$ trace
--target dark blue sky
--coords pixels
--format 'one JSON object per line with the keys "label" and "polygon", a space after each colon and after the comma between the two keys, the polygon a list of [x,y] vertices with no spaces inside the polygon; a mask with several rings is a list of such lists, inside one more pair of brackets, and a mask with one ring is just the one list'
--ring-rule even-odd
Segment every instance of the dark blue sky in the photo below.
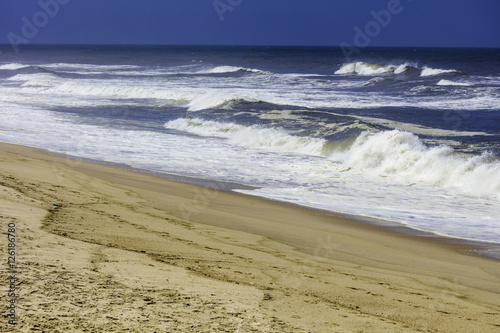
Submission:
{"label": "dark blue sky", "polygon": [[0,0],[0,44],[14,43],[89,44],[191,44],[214,45],[315,45],[336,46],[340,44],[358,46],[496,47],[500,49],[500,1],[496,0],[290,0],[40,0]]}

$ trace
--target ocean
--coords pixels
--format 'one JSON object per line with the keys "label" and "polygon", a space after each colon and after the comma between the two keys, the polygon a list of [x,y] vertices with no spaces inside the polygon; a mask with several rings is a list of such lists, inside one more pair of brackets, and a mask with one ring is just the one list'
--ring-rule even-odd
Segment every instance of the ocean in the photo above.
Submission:
{"label": "ocean", "polygon": [[287,47],[117,46],[23,46],[17,54],[6,44],[0,47],[0,141],[42,148],[80,158],[119,163],[150,172],[208,180],[215,188],[219,182],[246,185],[234,187],[234,191],[329,211],[351,214],[456,238],[500,243],[500,50],[476,49],[366,48],[354,59],[345,59],[340,48]]}

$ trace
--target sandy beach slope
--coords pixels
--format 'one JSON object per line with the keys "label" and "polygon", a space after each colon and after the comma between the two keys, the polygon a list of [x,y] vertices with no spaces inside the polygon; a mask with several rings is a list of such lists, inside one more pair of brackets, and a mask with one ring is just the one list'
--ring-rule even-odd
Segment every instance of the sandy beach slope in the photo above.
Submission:
{"label": "sandy beach slope", "polygon": [[[122,168],[72,160],[47,154],[43,151],[15,145],[0,144],[0,212],[2,267],[2,316],[0,332],[111,332],[115,331],[152,332],[500,332],[500,261],[475,255],[471,250],[489,250],[478,246],[450,241],[445,238],[401,233],[396,229],[364,223],[344,217],[218,190],[219,185],[214,183],[210,189],[173,181]],[[6,281],[12,273],[7,265],[7,236],[9,224],[15,224],[16,252],[15,325],[8,325],[9,285]]]}

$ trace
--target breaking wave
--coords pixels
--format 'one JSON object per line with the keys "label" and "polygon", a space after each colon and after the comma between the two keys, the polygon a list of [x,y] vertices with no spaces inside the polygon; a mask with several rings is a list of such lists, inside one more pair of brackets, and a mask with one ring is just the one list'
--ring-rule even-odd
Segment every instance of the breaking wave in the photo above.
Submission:
{"label": "breaking wave", "polygon": [[22,87],[48,87],[53,86],[58,78],[57,76],[51,73],[41,73],[29,74],[18,74],[14,76],[7,79],[7,80],[12,81],[19,81],[23,82]]}
{"label": "breaking wave", "polygon": [[455,70],[435,69],[429,67],[425,67],[422,69],[421,76],[425,77],[426,76],[433,76],[445,74],[450,73],[459,73]]}
{"label": "breaking wave", "polygon": [[264,73],[266,72],[257,69],[253,69],[241,67],[229,66],[218,66],[216,67],[211,69],[198,71],[197,73],[205,74],[213,74],[228,73],[241,72],[260,73]]}
{"label": "breaking wave", "polygon": [[320,157],[336,163],[338,167],[351,173],[361,173],[366,176],[385,177],[392,181],[407,185],[422,184],[439,187],[463,194],[500,200],[500,161],[488,153],[472,156],[457,153],[449,146],[428,147],[414,134],[398,130],[376,132],[372,130],[365,130],[355,138],[339,141],[331,141],[321,138],[293,135],[282,129],[276,128],[267,128],[258,125],[246,126],[228,122],[220,122],[197,119],[180,118],[164,124],[165,128],[186,132],[206,137],[214,137],[226,139],[229,144],[252,149],[290,153],[297,153]]}
{"label": "breaking wave", "polygon": [[451,81],[451,80],[442,79],[436,84],[439,86],[471,86],[471,84],[467,83]]}
{"label": "breaking wave", "polygon": [[460,155],[447,146],[428,147],[414,134],[397,130],[375,133],[363,132],[348,149],[332,153],[328,158],[341,163],[346,166],[362,173],[380,177],[388,177],[393,180],[407,184],[421,183],[445,188],[469,195],[492,198],[500,200],[500,161],[487,153],[473,156]]}
{"label": "breaking wave", "polygon": [[196,96],[187,104],[188,108],[188,111],[199,111],[207,109],[219,107],[233,100],[237,99],[237,97],[228,95],[224,95],[212,93],[208,93]]}
{"label": "breaking wave", "polygon": [[246,126],[228,122],[219,122],[204,120],[196,118],[191,119],[179,118],[165,124],[165,128],[178,130],[195,134],[200,136],[226,138],[230,144],[247,148],[279,152],[298,153],[316,156],[320,156],[326,140],[319,138],[305,137],[289,134],[285,130],[274,128],[266,128],[258,125]]}
{"label": "breaking wave", "polygon": [[[34,88],[40,87],[42,88],[51,87],[50,92],[53,93],[55,92],[72,95],[97,97],[114,99],[118,98],[131,99],[129,98],[140,99],[142,98],[147,99],[180,100],[186,101],[190,100],[196,96],[186,91],[174,91],[157,87],[153,87],[133,85],[126,85],[112,84],[112,82],[107,82],[107,84],[97,84],[100,82],[91,83],[87,81],[83,82],[72,80],[63,79],[54,74],[48,73],[38,73],[36,74],[18,74],[8,79],[12,81],[21,81],[23,87]],[[41,93],[43,91],[36,91]]]}
{"label": "breaking wave", "polygon": [[342,65],[334,74],[343,75],[362,75],[371,76],[385,74],[395,74],[395,75],[412,72],[419,73],[422,77],[439,75],[453,73],[459,73],[455,70],[451,69],[436,69],[425,66],[422,69],[415,65],[407,63],[397,65],[390,64],[386,65],[374,64],[362,62],[351,63],[347,63]]}
{"label": "breaking wave", "polygon": [[341,66],[334,74],[345,75],[349,74],[366,75],[391,74],[400,74],[410,70],[411,69],[417,69],[410,64],[392,65],[385,65],[371,64],[363,62],[357,62],[355,63],[348,63]]}
{"label": "breaking wave", "polygon": [[26,65],[15,63],[10,63],[6,64],[0,65],[0,70],[17,70],[22,68],[29,67]]}

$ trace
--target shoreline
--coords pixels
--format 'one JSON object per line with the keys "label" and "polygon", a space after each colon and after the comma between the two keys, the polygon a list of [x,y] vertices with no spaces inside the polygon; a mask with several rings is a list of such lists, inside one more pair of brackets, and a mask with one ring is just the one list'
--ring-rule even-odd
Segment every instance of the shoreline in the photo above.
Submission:
{"label": "shoreline", "polygon": [[470,251],[488,250],[481,244],[471,244],[431,234],[400,233],[401,228],[367,223],[349,217],[224,190],[219,190],[182,183],[130,169],[67,159],[36,148],[0,143],[0,194],[2,223],[16,220],[19,251],[19,331],[34,328],[49,330],[55,328],[113,330],[207,331],[344,332],[367,331],[402,332],[440,331],[447,332],[493,332],[500,327],[500,261]]}
{"label": "shoreline", "polygon": [[[172,174],[168,173],[135,168],[125,164],[82,158],[61,153],[57,153],[41,148],[36,148],[19,145],[23,147],[40,150],[44,154],[55,156],[72,161],[103,165],[127,170],[184,184],[226,192],[276,203],[298,208],[349,220],[354,222],[372,225],[390,233],[409,235],[431,239],[446,243],[454,243],[468,247],[462,250],[468,253],[493,259],[500,260],[500,243],[453,237],[411,227],[403,223],[366,216],[344,213],[311,207],[285,201],[234,191],[240,189],[250,190],[260,188],[253,186],[231,182],[212,180],[195,177]],[[8,145],[16,145],[14,144],[4,143]]]}

